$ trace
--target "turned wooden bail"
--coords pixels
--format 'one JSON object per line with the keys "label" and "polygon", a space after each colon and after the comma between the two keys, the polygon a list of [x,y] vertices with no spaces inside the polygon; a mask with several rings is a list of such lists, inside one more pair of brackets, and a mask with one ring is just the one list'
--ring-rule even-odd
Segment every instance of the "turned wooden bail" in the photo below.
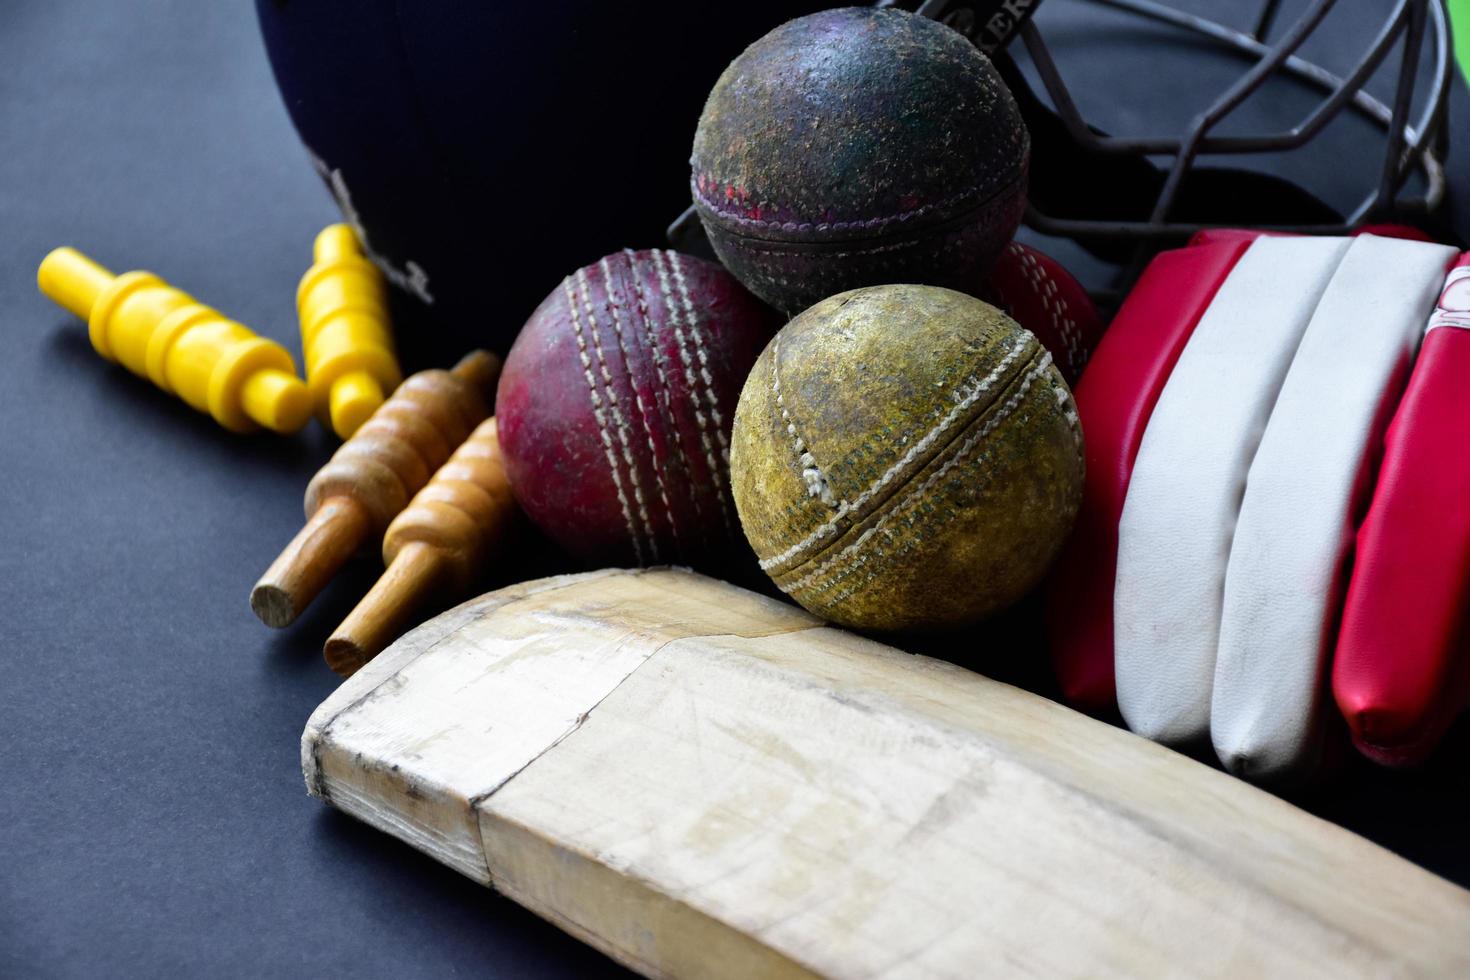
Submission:
{"label": "turned wooden bail", "polygon": [[305,496],[306,524],[252,588],[251,610],[267,625],[281,629],[293,622],[351,556],[385,528],[471,431],[489,415],[500,368],[499,358],[478,349],[465,357],[451,370],[426,370],[407,378],[310,481]]}
{"label": "turned wooden bail", "polygon": [[388,527],[382,546],[386,572],[327,642],[323,652],[328,665],[348,677],[404,632],[425,599],[435,591],[462,592],[473,582],[518,512],[506,474],[497,436],[495,418],[483,422]]}

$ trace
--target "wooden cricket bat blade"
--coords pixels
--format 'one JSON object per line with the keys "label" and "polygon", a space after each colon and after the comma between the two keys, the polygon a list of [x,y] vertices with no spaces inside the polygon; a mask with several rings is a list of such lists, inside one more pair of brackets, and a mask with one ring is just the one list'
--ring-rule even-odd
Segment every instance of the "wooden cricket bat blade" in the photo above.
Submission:
{"label": "wooden cricket bat blade", "polygon": [[965,670],[827,627],[798,609],[686,571],[605,571],[527,583],[480,597],[409,633],[345,683],[311,717],[302,739],[304,776],[312,793],[497,890],[649,977],[971,977],[979,975],[1271,977],[1470,976],[1470,893],[1245,783],[1054,703]]}

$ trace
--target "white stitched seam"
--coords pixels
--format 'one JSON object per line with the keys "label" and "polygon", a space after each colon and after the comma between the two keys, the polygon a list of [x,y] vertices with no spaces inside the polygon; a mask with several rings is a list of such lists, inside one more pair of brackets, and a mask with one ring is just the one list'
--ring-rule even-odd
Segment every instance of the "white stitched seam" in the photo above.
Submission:
{"label": "white stitched seam", "polygon": [[654,538],[635,459],[631,451],[630,433],[631,429],[619,403],[602,345],[596,316],[591,301],[589,278],[584,267],[576,273],[582,295],[583,303],[608,402],[611,408],[623,460],[627,468],[629,481],[632,488],[638,516],[641,522],[641,534],[645,535],[655,563],[661,560],[657,543]]}
{"label": "white stitched seam", "polygon": [[801,475],[809,496],[817,498],[830,508],[848,507],[846,501],[837,501],[829,481],[798,431],[786,407],[780,385],[779,365],[780,357],[780,334],[778,333],[773,344],[771,364],[771,390],[786,431],[792,442],[792,448],[797,460]]}
{"label": "white stitched seam", "polygon": [[724,430],[724,424],[708,363],[708,346],[701,324],[701,316],[692,303],[679,252],[666,252],[686,314],[695,351],[699,361],[699,373],[704,385],[706,403],[714,423],[713,430],[718,444],[722,465],[716,481],[716,489],[727,533],[733,534],[735,530],[728,487],[729,445]]}
{"label": "white stitched seam", "polygon": [[1062,312],[1062,306],[1055,281],[1047,276],[1032,253],[1013,242],[1009,247],[1020,257],[1022,268],[1030,280],[1067,350],[1067,363],[1074,375],[1080,372],[1084,362],[1080,341],[1080,334],[1073,319]]}
{"label": "white stitched seam", "polygon": [[[644,432],[649,452],[649,459],[658,493],[664,507],[669,526],[678,549],[678,536],[667,491],[648,419],[648,412],[632,373],[632,368],[623,333],[620,305],[614,291],[611,270],[608,260],[605,256],[598,264],[604,280],[603,285],[627,379]],[[650,548],[654,552],[655,560],[659,561],[657,538],[645,512],[644,518],[649,535]]]}
{"label": "white stitched seam", "polygon": [[621,472],[617,464],[617,458],[608,429],[606,416],[592,371],[582,324],[577,309],[577,302],[570,276],[562,282],[584,372],[589,388],[589,393],[615,490],[639,564],[643,564],[642,549],[629,504],[623,485]]}
{"label": "white stitched seam", "polygon": [[[654,400],[668,429],[668,438],[674,448],[674,461],[680,472],[694,513],[696,526],[702,539],[708,540],[698,494],[694,492],[694,476],[683,443],[683,433],[674,416],[670,400],[672,389],[669,383],[665,356],[647,305],[647,298],[641,285],[636,253],[629,249],[624,249],[623,253],[628,263],[630,280],[638,306],[638,313],[644,330],[645,342],[650,352],[663,398]],[[670,524],[674,527],[674,514],[670,511]]]}
{"label": "white stitched seam", "polygon": [[[869,528],[859,535],[857,539],[837,553],[825,559],[798,580],[780,587],[789,594],[804,589],[840,560],[860,550],[870,538],[884,528],[909,501],[928,492],[936,482],[942,479],[983,440],[1008,418],[1019,405],[1036,379],[1050,367],[1052,359],[1049,353],[1045,353],[1027,373],[1018,388],[976,432],[962,441],[955,451],[943,465],[916,487],[910,489]],[[815,592],[819,594],[828,590],[840,581],[867,564],[870,555],[861,555],[847,569],[822,584]],[[866,579],[842,594],[842,599],[877,575],[876,571]]]}
{"label": "white stitched seam", "polygon": [[[927,493],[944,475],[944,471],[954,466],[973,449],[1007,416],[1017,408],[1033,383],[1050,366],[1051,358],[1047,353],[1027,375],[1018,389],[1007,401],[999,414],[987,423],[987,427],[965,441],[943,467],[929,478],[916,491],[909,494],[875,526],[874,531],[904,508],[914,495]],[[912,539],[892,555],[885,555],[880,551],[871,551],[859,556],[858,560],[822,584],[815,590],[816,594],[826,592],[853,573],[860,571],[872,561],[875,566],[859,581],[849,585],[826,601],[833,604],[841,602],[869,584],[881,574],[881,568],[875,563],[881,560],[896,558],[913,550],[917,543]],[[987,467],[980,486],[987,487],[995,480],[996,468]],[[891,534],[885,528],[885,536],[891,540]],[[911,523],[912,517],[904,523]]]}
{"label": "white stitched seam", "polygon": [[976,379],[973,375],[957,388],[956,392],[967,392],[956,399],[956,403],[947,414],[865,490],[849,502],[843,502],[832,517],[804,538],[781,553],[761,561],[760,567],[767,571],[787,563],[796,556],[808,550],[818,542],[834,533],[843,518],[863,506],[892,481],[907,466],[931,447],[1001,376],[1029,346],[1026,335],[1022,335],[996,366],[982,379]]}
{"label": "white stitched seam", "polygon": [[1077,366],[1078,345],[1073,333],[1075,326],[1070,319],[1062,317],[1059,312],[1060,303],[1055,302],[1057,294],[1055,283],[1048,278],[1033,253],[1013,242],[1009,247],[1020,259],[1022,271],[1031,282],[1033,289],[1049,316],[1052,324],[1067,350],[1069,366],[1075,370]]}
{"label": "white stitched seam", "polygon": [[1054,388],[1054,393],[1064,418],[1067,422],[1073,434],[1075,450],[1078,460],[1083,462],[1085,469],[1085,446],[1079,418],[1070,389],[1063,385]]}
{"label": "white stitched seam", "polygon": [[[820,232],[858,230],[867,231],[888,225],[912,222],[936,211],[943,213],[952,210],[970,198],[979,198],[979,206],[1010,189],[1011,184],[1004,185],[1001,192],[993,192],[990,198],[981,197],[986,188],[978,184],[950,197],[911,209],[873,218],[838,221],[780,221],[748,217],[721,204],[718,195],[711,197],[708,192],[707,185],[719,190],[731,185],[723,184],[706,173],[691,177],[691,188],[697,202],[720,218],[743,226],[775,229],[788,232],[805,231]],[[769,210],[790,212],[792,207],[761,202],[761,206]]]}
{"label": "white stitched seam", "polygon": [[[651,254],[660,283],[660,289],[668,319],[673,328],[688,391],[705,455],[709,476],[722,510],[726,507],[722,489],[722,474],[715,455],[714,445],[709,433],[709,421],[701,405],[696,378],[683,327],[683,321],[676,303],[668,271],[664,265],[669,253],[662,250],[652,250]],[[729,517],[727,513],[724,520],[729,529]]]}

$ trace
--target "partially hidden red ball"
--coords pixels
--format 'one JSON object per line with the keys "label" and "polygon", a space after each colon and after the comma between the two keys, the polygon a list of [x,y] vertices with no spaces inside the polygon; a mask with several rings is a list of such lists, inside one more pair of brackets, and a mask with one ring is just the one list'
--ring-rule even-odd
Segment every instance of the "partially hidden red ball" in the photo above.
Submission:
{"label": "partially hidden red ball", "polygon": [[532,521],[563,549],[589,563],[646,565],[674,562],[712,569],[746,548],[729,490],[729,439],[736,403],[749,370],[781,321],[720,266],[674,252],[623,250],[570,274],[531,315],[506,358],[495,405],[500,439],[515,497]]}
{"label": "partially hidden red ball", "polygon": [[1030,246],[1013,241],[1003,251],[977,295],[1001,308],[1034,334],[1049,351],[1068,384],[1075,387],[1086,364],[1102,335],[1105,324],[1090,296],[1077,279],[1057,261]]}

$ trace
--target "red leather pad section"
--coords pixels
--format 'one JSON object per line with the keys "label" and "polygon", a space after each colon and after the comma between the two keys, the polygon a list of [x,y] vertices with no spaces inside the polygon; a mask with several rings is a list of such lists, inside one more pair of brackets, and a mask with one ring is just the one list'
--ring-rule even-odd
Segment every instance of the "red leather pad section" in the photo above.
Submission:
{"label": "red leather pad section", "polygon": [[1192,235],[1189,241],[1190,248],[1212,245],[1216,246],[1243,243],[1247,244],[1264,235],[1275,235],[1276,233],[1256,231],[1247,229],[1225,228],[1212,228],[1199,231]]}
{"label": "red leather pad section", "polygon": [[[1383,460],[1372,502],[1356,537],[1357,557],[1347,595],[1333,670],[1333,693],[1361,752],[1378,761],[1396,766],[1421,761],[1432,749],[1465,701],[1467,674],[1466,618],[1470,605],[1470,413],[1470,330],[1445,325],[1428,332],[1404,394],[1385,436]],[[1470,306],[1470,295],[1461,301],[1443,297],[1439,303]],[[1469,254],[1456,267],[1470,265]]]}
{"label": "red leather pad section", "polygon": [[[1190,246],[1242,241],[1250,242],[1263,235],[1290,237],[1287,233],[1265,232],[1244,229],[1222,228],[1212,228],[1196,232],[1189,240]],[[1415,227],[1402,224],[1383,223],[1363,226],[1351,233],[1355,235],[1371,234],[1382,237],[1428,242],[1435,241],[1427,233]]]}
{"label": "red leather pad section", "polygon": [[1192,332],[1232,268],[1257,235],[1245,233],[1224,240],[1160,254],[1150,263],[1106,332],[1075,392],[1084,437],[1087,469],[1082,501],[1076,526],[1045,587],[1046,618],[1054,667],[1066,700],[1087,711],[1107,711],[1115,705],[1113,661],[1113,602],[1119,522],[1134,464],[1147,422],[1162,390]]}

